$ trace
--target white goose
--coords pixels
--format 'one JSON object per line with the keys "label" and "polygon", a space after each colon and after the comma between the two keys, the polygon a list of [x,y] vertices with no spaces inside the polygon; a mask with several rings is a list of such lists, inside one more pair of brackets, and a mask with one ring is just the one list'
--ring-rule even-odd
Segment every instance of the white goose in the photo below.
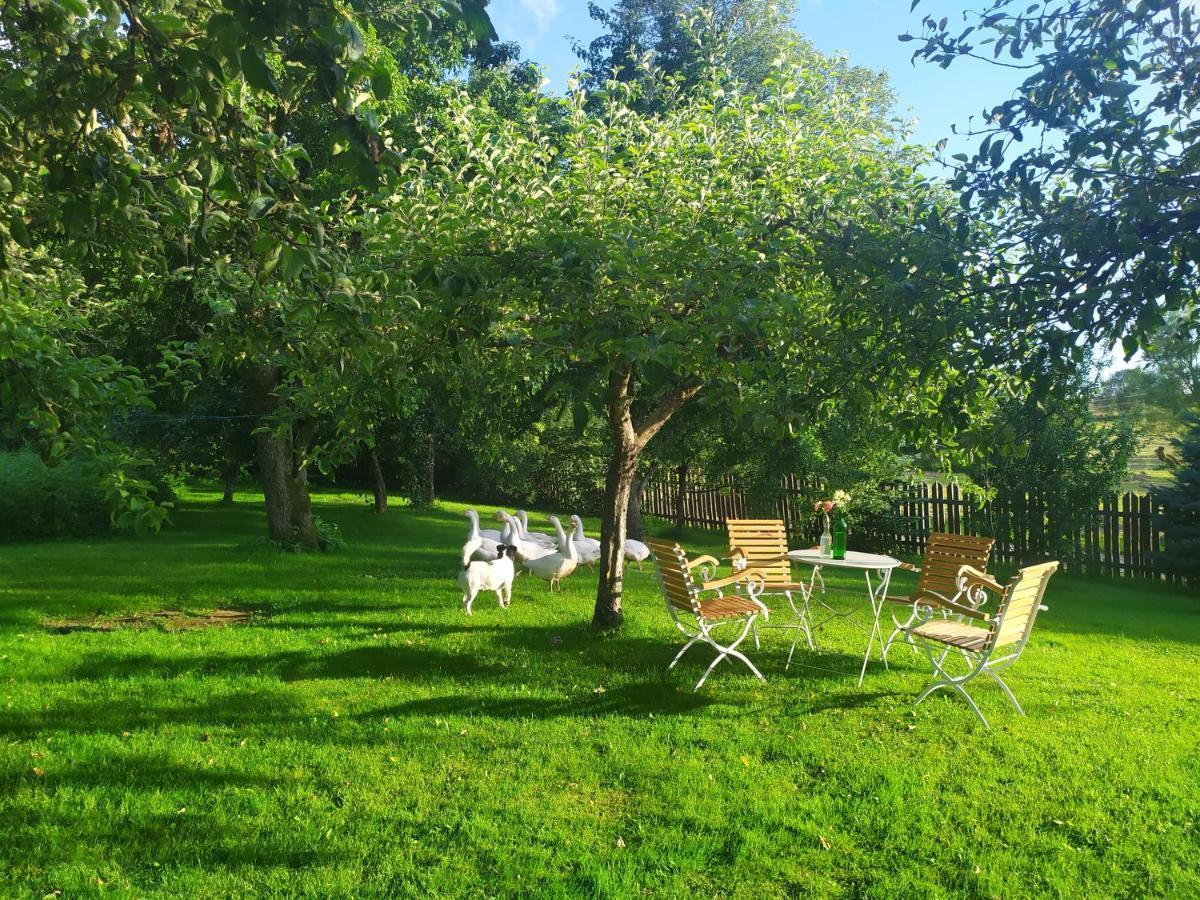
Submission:
{"label": "white goose", "polygon": [[525,540],[519,522],[508,513],[503,511],[498,514],[505,522],[505,526],[502,532],[502,543],[516,547],[518,560],[524,562],[552,554],[556,551],[552,548],[544,547],[530,541]]}
{"label": "white goose", "polygon": [[642,562],[649,558],[650,552],[650,548],[644,543],[635,539],[626,539],[624,546],[624,554],[626,558],[637,563],[640,569]]}
{"label": "white goose", "polygon": [[524,567],[532,574],[549,582],[551,591],[555,590],[561,580],[575,571],[579,561],[576,541],[567,538],[560,521],[557,517],[551,515],[550,519],[558,536],[559,550],[537,558],[524,560]]}
{"label": "white goose", "polygon": [[572,515],[572,520],[575,530],[572,539],[576,545],[581,563],[592,565],[599,560],[601,553],[601,546],[600,541],[585,536],[581,518],[577,515]]}
{"label": "white goose", "polygon": [[489,537],[485,537],[479,528],[479,519],[477,511],[473,509],[467,509],[463,514],[469,518],[471,525],[466,542],[463,546],[461,555],[463,567],[467,566],[470,561],[492,561],[499,558],[498,541]]}
{"label": "white goose", "polygon": [[556,541],[554,537],[545,533],[535,532],[530,532],[528,528],[528,516],[525,510],[518,510],[516,517],[520,525],[523,539],[540,545],[549,549],[556,549]]}

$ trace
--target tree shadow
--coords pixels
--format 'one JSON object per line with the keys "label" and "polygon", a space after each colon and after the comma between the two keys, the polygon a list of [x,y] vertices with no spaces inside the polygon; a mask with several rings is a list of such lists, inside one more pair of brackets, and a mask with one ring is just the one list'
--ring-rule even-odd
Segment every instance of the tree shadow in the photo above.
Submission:
{"label": "tree shadow", "polygon": [[[226,766],[207,766],[189,765],[174,761],[166,753],[139,753],[122,752],[108,756],[103,762],[77,764],[64,768],[56,767],[44,775],[40,783],[48,789],[77,788],[84,789],[134,787],[147,790],[158,790],[176,787],[216,790],[227,787],[265,789],[285,783],[281,777],[251,773]],[[0,787],[12,788],[29,780],[24,771],[14,769],[6,773],[0,769]]]}
{"label": "tree shadow", "polygon": [[197,676],[226,678],[245,675],[274,676],[285,682],[312,680],[392,677],[413,678],[435,674],[444,674],[462,678],[501,677],[507,671],[497,663],[484,662],[473,655],[443,652],[425,648],[362,646],[338,652],[294,651],[266,654],[229,654],[198,656],[164,656],[149,654],[122,655],[95,654],[67,670],[65,676],[71,680],[109,681],[115,679],[172,679]]}
{"label": "tree shadow", "polygon": [[710,695],[699,693],[659,680],[625,685],[601,692],[550,700],[537,698],[487,697],[468,694],[454,694],[411,701],[373,711],[369,717],[390,716],[395,717],[414,716],[433,717],[456,716],[479,716],[504,720],[540,720],[556,718],[593,718],[612,717],[645,718],[651,715],[678,715],[691,713],[718,702]]}
{"label": "tree shadow", "polygon": [[293,721],[305,711],[287,691],[256,691],[224,693],[205,701],[186,700],[170,703],[147,701],[132,703],[125,697],[58,702],[35,710],[10,710],[0,721],[0,734],[16,740],[34,739],[52,732],[117,734],[174,725],[232,729],[274,727]]}

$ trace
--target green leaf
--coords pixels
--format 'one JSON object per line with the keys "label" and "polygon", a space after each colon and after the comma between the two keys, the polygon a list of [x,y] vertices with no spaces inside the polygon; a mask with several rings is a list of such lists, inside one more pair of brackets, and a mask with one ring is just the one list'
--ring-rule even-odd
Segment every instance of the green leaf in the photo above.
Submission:
{"label": "green leaf", "polygon": [[340,25],[340,30],[345,40],[344,49],[346,57],[352,61],[360,59],[365,51],[365,43],[361,32],[351,20],[346,20]]}
{"label": "green leaf", "polygon": [[382,65],[375,69],[371,77],[371,82],[372,90],[376,98],[380,100],[387,99],[391,94],[393,87],[391,73]]}
{"label": "green leaf", "polygon": [[247,82],[254,88],[278,95],[279,89],[273,73],[259,52],[245,47],[241,54],[242,70]]}
{"label": "green leaf", "polygon": [[1123,99],[1128,97],[1137,90],[1137,85],[1132,83],[1116,81],[1108,81],[1100,84],[1097,89],[1100,94],[1120,99]]}
{"label": "green leaf", "polygon": [[264,217],[276,203],[275,198],[265,195],[261,195],[254,198],[248,206],[250,219],[260,219]]}

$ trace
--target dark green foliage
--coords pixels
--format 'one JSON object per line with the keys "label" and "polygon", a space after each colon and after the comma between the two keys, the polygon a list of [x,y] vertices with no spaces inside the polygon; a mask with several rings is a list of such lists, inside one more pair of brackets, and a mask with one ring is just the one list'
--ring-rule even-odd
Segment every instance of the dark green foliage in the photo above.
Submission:
{"label": "dark green foliage", "polygon": [[1156,493],[1156,499],[1164,504],[1164,523],[1166,534],[1165,553],[1177,571],[1196,577],[1200,575],[1200,416],[1189,414],[1185,419],[1189,429],[1178,445],[1176,455],[1182,464],[1174,473],[1173,485]]}
{"label": "dark green foliage", "polygon": [[1009,99],[997,97],[970,133],[981,139],[976,153],[945,160],[955,171],[964,206],[996,224],[995,265],[1010,250],[1019,264],[1005,293],[1013,308],[1038,307],[1047,343],[1082,360],[1084,343],[1075,339],[1082,333],[1096,340],[1122,338],[1128,354],[1163,324],[1165,314],[1194,306],[1200,274],[1200,212],[1194,200],[1200,191],[1200,30],[1195,4],[1186,0],[1054,0],[1029,6],[1025,0],[992,0],[954,22],[935,14],[924,17],[920,35],[901,35],[901,40],[920,40],[915,55],[946,68],[960,57],[979,58],[1024,71],[1028,77]]}
{"label": "dark green foliage", "polygon": [[338,525],[318,517],[313,517],[318,540],[318,549],[323,552],[328,552],[342,549],[346,546],[346,542]]}
{"label": "dark green foliage", "polygon": [[[1072,534],[1086,523],[1102,497],[1114,491],[1125,473],[1137,443],[1134,432],[1127,424],[1099,422],[1091,404],[1098,391],[1097,382],[1080,374],[1063,380],[1054,394],[1041,398],[1034,396],[1000,402],[995,419],[971,437],[982,457],[969,471],[976,484],[993,491],[1000,502],[1012,500],[1014,508],[1023,508],[1025,495],[1046,509],[1049,524],[1042,546],[1029,547],[1030,556],[1060,556],[1072,545]],[[1010,519],[984,518],[973,527],[1021,546],[1023,538],[1009,531],[1022,525]]]}
{"label": "dark green foliage", "polygon": [[510,506],[540,507],[563,513],[596,514],[603,487],[608,448],[602,421],[591,419],[582,432],[575,427],[569,414],[548,413],[518,437],[502,432],[481,432],[452,449],[448,461],[452,480],[445,487],[455,495]]}
{"label": "dark green foliage", "polygon": [[97,534],[111,530],[111,521],[104,491],[94,467],[79,459],[67,459],[52,468],[30,449],[16,452],[0,452],[0,540],[21,540]]}

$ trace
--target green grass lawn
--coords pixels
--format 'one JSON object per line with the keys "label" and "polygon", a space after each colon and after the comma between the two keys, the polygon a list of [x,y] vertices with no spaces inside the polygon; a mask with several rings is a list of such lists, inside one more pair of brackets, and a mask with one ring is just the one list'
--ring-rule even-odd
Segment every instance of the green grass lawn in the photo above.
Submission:
{"label": "green grass lawn", "polygon": [[[267,547],[258,497],[220,511],[212,494],[194,493],[163,535],[0,547],[0,895],[347,896],[1048,896],[1200,896],[1200,598],[1143,587],[1054,579],[1028,651],[1007,678],[1029,715],[1018,717],[994,686],[974,691],[995,730],[982,729],[964,703],[944,693],[912,708],[928,668],[903,646],[856,685],[864,638],[842,624],[820,634],[824,653],[802,652],[787,672],[785,634],[766,630],[762,650],[750,651],[768,682],[725,663],[693,694],[710,652],[697,647],[669,674],[664,669],[680,642],[662,606],[650,567],[627,578],[627,628],[602,639],[586,631],[597,577],[583,570],[556,596],[531,578],[519,577],[507,612],[484,594],[468,620],[453,580],[466,523],[457,504],[430,513],[398,509],[376,518],[359,497],[329,494],[317,498],[319,515],[342,526],[349,547],[323,556],[288,555]],[[197,630],[133,629],[53,633],[44,620],[165,608],[242,607],[260,611],[250,624]],[[688,545],[715,550],[721,535],[696,533]]]}

